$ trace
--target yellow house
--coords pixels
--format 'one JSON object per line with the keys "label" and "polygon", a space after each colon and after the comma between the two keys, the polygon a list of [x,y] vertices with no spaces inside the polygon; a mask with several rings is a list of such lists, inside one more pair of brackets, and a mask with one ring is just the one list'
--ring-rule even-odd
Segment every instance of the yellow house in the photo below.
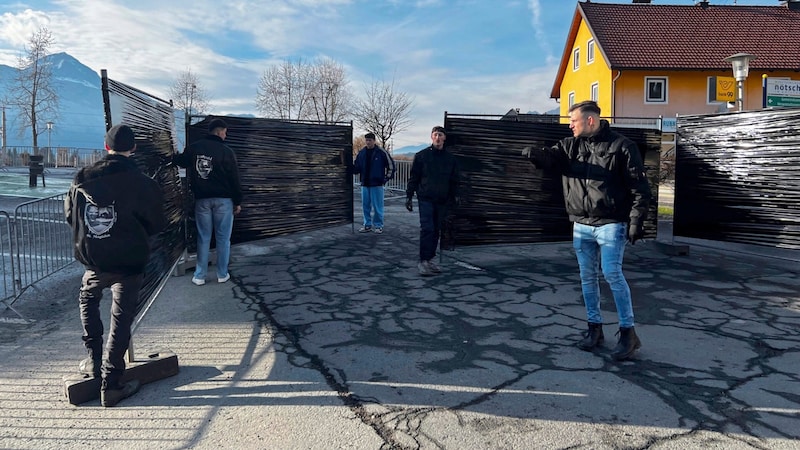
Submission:
{"label": "yellow house", "polygon": [[710,1],[699,1],[694,5],[670,5],[652,4],[647,0],[634,0],[630,3],[599,3],[588,1],[578,1],[551,96],[560,102],[560,116],[567,116],[570,105],[588,99],[596,100],[601,108],[603,116],[614,117],[617,122],[635,123],[634,118],[672,117],[676,115],[712,113],[729,110],[729,102],[717,100],[717,91],[733,94],[737,91],[731,64],[725,58],[742,52],[756,56],[749,64],[749,75],[743,82],[743,109],[762,109],[764,78],[800,80],[800,0],[776,1],[774,6],[717,5]]}

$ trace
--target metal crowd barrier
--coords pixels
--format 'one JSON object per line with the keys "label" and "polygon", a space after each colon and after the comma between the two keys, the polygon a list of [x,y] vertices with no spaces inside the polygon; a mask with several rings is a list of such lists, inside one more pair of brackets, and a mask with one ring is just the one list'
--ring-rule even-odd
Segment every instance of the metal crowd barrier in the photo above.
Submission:
{"label": "metal crowd barrier", "polygon": [[[395,160],[395,168],[396,170],[394,178],[390,180],[385,186],[385,189],[393,191],[400,191],[405,192],[408,180],[410,176],[410,172],[412,164],[412,161],[399,160]],[[353,182],[354,186],[360,186],[360,175],[353,175]]]}
{"label": "metal crowd barrier", "polygon": [[3,277],[2,291],[0,291],[0,302],[7,307],[11,309],[11,304],[16,295],[16,291],[14,283],[13,255],[12,252],[12,233],[11,218],[6,211],[0,211],[0,269],[2,269]]}
{"label": "metal crowd barrier", "polygon": [[[8,214],[4,213],[7,224],[5,228],[10,239],[3,239],[2,247],[3,251],[4,295],[3,304],[10,309],[15,301],[27,289],[39,281],[65,267],[74,261],[71,230],[65,220],[63,205],[67,194],[65,193],[19,204],[15,209],[13,218],[9,220]],[[8,287],[10,283],[11,288],[9,293]],[[10,271],[6,266],[7,261]],[[6,247],[10,250],[5,252]]]}

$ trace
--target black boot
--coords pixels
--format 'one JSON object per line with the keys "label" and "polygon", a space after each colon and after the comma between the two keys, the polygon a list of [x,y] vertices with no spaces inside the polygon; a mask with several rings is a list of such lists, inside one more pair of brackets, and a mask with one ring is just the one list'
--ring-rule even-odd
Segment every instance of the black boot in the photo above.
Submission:
{"label": "black boot", "polygon": [[588,329],[583,340],[578,342],[577,346],[584,351],[592,351],[596,347],[602,345],[604,341],[603,329],[601,323],[596,323],[588,322]]}
{"label": "black boot", "polygon": [[619,340],[611,355],[614,359],[619,361],[629,359],[635,352],[635,351],[641,347],[641,343],[633,327],[620,327],[618,332],[619,336]]}

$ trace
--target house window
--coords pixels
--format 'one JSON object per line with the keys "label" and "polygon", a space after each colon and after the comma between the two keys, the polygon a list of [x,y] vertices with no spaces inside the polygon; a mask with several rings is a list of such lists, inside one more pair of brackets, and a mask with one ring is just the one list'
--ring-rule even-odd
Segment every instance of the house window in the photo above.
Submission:
{"label": "house window", "polygon": [[599,82],[596,82],[591,85],[591,100],[597,102],[599,99]]}
{"label": "house window", "polygon": [[664,104],[668,103],[668,79],[665,77],[645,77],[645,103],[651,103]]}
{"label": "house window", "polygon": [[577,71],[580,67],[580,49],[576,47],[573,51],[573,71]]}
{"label": "house window", "polygon": [[587,44],[587,63],[590,64],[594,62],[595,56],[595,43],[594,39],[590,39]]}
{"label": "house window", "polygon": [[568,108],[575,104],[575,92],[570,92],[568,95]]}

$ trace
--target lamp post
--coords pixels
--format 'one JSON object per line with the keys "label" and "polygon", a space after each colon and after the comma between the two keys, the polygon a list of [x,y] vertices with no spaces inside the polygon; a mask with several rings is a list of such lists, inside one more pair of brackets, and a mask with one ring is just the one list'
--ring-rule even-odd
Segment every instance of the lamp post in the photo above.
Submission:
{"label": "lamp post", "polygon": [[192,110],[195,90],[196,88],[196,84],[192,83],[190,87],[189,95],[189,99],[187,107],[186,116],[186,123],[187,125],[191,123]]}
{"label": "lamp post", "polygon": [[[53,121],[48,121],[46,124],[47,129],[48,133],[48,159],[50,155],[51,153],[52,155],[51,140],[51,134],[53,125]],[[58,166],[57,161],[57,156],[56,154],[56,158],[55,167],[57,167]]]}
{"label": "lamp post", "polygon": [[731,63],[734,77],[737,82],[737,96],[738,110],[743,111],[744,89],[744,81],[747,79],[749,70],[749,62],[756,59],[756,55],[745,53],[737,53],[724,59],[724,61]]}

